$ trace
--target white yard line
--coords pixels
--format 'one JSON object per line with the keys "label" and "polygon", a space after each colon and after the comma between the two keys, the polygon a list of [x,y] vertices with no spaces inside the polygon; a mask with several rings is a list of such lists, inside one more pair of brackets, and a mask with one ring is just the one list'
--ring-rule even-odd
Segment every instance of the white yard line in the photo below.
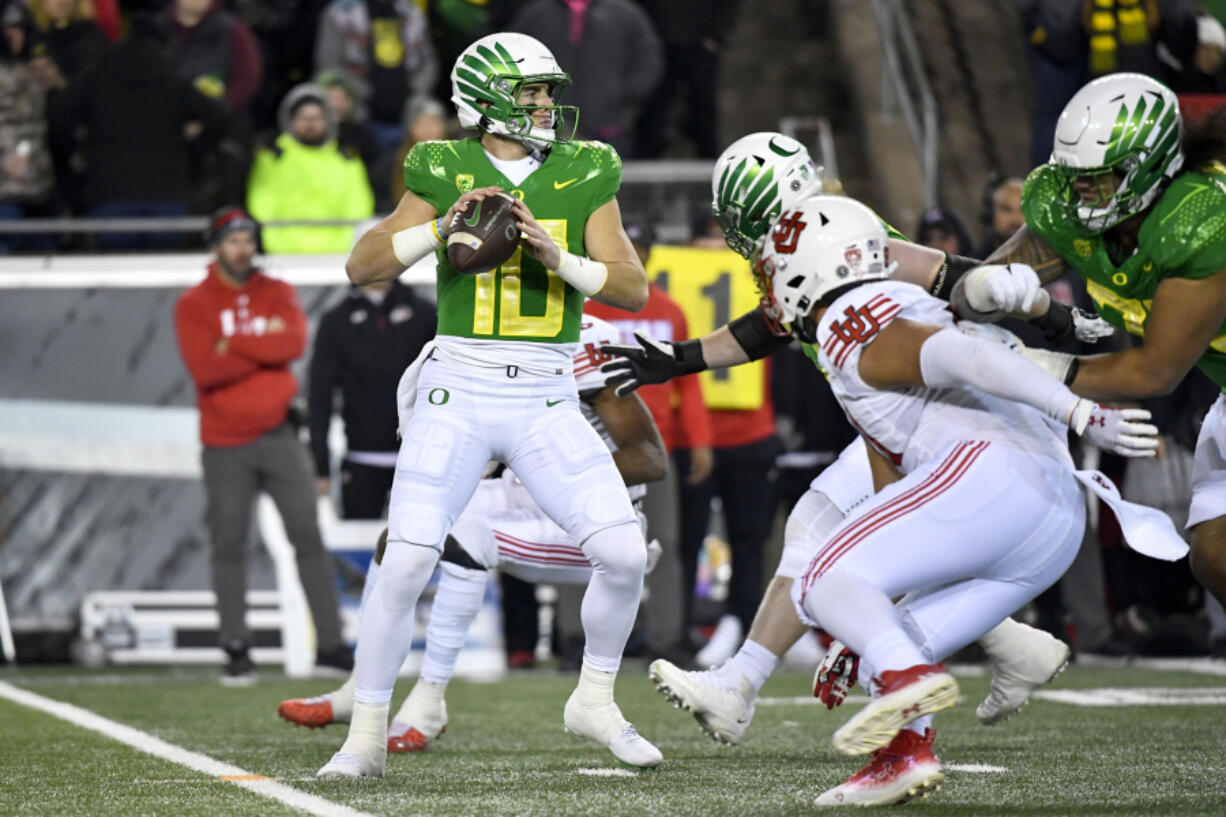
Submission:
{"label": "white yard line", "polygon": [[110,720],[84,708],[50,699],[0,680],[0,697],[29,708],[44,712],[74,725],[91,730],[130,746],[140,751],[233,784],[262,796],[319,817],[374,817],[369,814],[290,787],[273,779],[249,772],[241,768],[183,748],[132,727]]}
{"label": "white yard line", "polygon": [[1007,773],[1008,769],[1006,767],[984,764],[945,764],[943,768],[946,770],[967,773]]}
{"label": "white yard line", "polygon": [[626,769],[610,768],[582,768],[575,771],[579,774],[600,777],[637,777],[640,773]]}
{"label": "white yard line", "polygon": [[1226,703],[1226,687],[1133,687],[1129,688],[1096,688],[1039,690],[1033,693],[1033,697],[1043,700],[1081,706],[1188,706],[1199,705],[1220,706]]}

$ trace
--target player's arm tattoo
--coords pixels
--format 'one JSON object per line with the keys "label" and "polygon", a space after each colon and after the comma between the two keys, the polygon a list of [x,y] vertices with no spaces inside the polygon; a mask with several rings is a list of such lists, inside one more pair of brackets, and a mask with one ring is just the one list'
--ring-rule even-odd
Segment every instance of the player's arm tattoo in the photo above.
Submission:
{"label": "player's arm tattoo", "polygon": [[1023,226],[992,253],[983,263],[988,264],[1007,264],[1016,262],[1029,265],[1039,277],[1041,282],[1047,283],[1060,277],[1072,269],[1055,250],[1025,226]]}

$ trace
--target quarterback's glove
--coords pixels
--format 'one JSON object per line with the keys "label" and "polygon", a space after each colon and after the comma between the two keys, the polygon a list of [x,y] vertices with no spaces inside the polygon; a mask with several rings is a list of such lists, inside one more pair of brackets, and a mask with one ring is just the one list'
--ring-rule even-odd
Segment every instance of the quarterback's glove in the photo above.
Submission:
{"label": "quarterback's glove", "polygon": [[1120,409],[1109,408],[1085,399],[1079,399],[1073,408],[1069,421],[1069,427],[1093,445],[1121,456],[1130,457],[1154,457],[1160,443],[1157,427],[1145,422],[1151,419],[1151,414],[1148,410],[1136,408]]}
{"label": "quarterback's glove", "polygon": [[834,640],[830,645],[815,675],[814,682],[814,696],[822,701],[830,711],[843,702],[851,688],[855,685],[858,674],[860,658],[840,641]]}
{"label": "quarterback's glove", "polygon": [[640,346],[604,345],[600,351],[617,358],[602,365],[601,373],[613,375],[606,380],[606,386],[614,386],[617,396],[623,396],[646,384],[662,383],[682,375],[703,371],[707,368],[702,355],[701,342],[696,339],[675,343],[658,340],[636,331],[634,335]]}

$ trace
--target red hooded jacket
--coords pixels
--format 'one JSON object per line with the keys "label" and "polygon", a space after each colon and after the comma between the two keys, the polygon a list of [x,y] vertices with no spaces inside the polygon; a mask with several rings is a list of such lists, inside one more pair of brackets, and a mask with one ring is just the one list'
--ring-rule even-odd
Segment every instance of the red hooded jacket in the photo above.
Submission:
{"label": "red hooded jacket", "polygon": [[[292,285],[256,271],[242,288],[234,288],[221,278],[214,263],[210,265],[207,278],[181,296],[175,306],[175,326],[181,353],[196,386],[201,420],[201,437],[203,445],[225,447],[247,444],[285,421],[289,404],[297,392],[297,382],[288,365],[304,353],[307,336],[307,322]],[[284,324],[282,331],[268,331],[270,320],[277,316]],[[216,346],[224,337],[227,349],[219,353]]]}

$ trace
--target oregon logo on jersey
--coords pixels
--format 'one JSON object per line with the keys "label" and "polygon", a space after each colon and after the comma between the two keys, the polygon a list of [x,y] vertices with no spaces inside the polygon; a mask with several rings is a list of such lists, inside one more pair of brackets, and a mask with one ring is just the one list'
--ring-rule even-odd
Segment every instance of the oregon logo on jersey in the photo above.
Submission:
{"label": "oregon logo on jersey", "polygon": [[455,184],[461,195],[470,191],[474,188],[474,178],[473,174],[461,173],[455,175]]}

